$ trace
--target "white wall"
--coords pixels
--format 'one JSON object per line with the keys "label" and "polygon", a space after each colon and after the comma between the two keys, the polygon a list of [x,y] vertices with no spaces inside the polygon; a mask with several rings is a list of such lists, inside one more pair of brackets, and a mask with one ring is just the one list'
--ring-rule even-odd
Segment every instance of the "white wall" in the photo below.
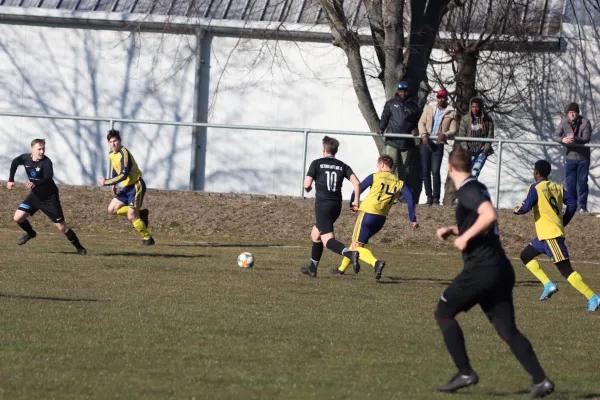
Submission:
{"label": "white wall", "polygon": [[[192,121],[194,73],[192,67],[172,68],[176,50],[185,52],[186,47],[181,45],[182,37],[167,37],[160,48],[161,34],[145,34],[142,41],[132,35],[108,31],[0,25],[0,110],[30,113]],[[29,144],[33,138],[42,137],[47,139],[47,155],[52,159],[57,183],[92,184],[101,176],[106,174],[108,149],[105,134],[110,127],[108,123],[80,122],[0,117],[0,179],[7,179],[11,160],[18,154],[30,151]],[[186,189],[189,183],[191,135],[188,128],[157,127],[150,125],[120,125],[123,144],[131,151],[142,170],[148,186]],[[19,179],[24,180],[25,176],[21,168]]]}
{"label": "white wall", "polygon": [[[0,25],[0,110],[34,113],[96,115],[130,118],[192,121],[194,66],[180,62],[194,45],[194,37],[147,34],[133,38],[118,32]],[[217,37],[212,42],[210,122],[361,131],[369,130],[359,111],[343,52],[327,44],[268,42]],[[301,166],[303,139],[298,133],[208,130],[206,189],[210,191],[298,195],[306,166]],[[496,120],[499,136],[548,140],[565,104],[571,101],[581,102],[583,114],[597,122],[597,112],[593,101],[600,83],[598,47],[594,42],[581,42],[567,30],[568,44],[566,53],[548,55],[552,65],[539,88],[525,94],[527,107],[510,120],[500,117]],[[57,181],[76,184],[91,183],[107,168],[105,133],[109,124],[82,123],[2,117],[0,128],[0,179],[6,179],[11,158],[28,150],[30,139],[41,136],[48,139],[48,155],[54,160]],[[132,151],[143,170],[148,187],[186,189],[189,182],[191,143],[190,129],[136,125],[121,126],[125,145]],[[531,167],[537,158],[548,158],[558,168],[552,178],[562,182],[564,160],[560,149],[509,145],[504,152],[500,206],[509,208],[520,202],[531,179]],[[349,164],[361,179],[374,171],[377,152],[372,138],[335,135],[342,142],[338,157]],[[595,168],[590,179],[590,208],[600,212],[599,169]],[[489,186],[493,196],[496,173],[496,156],[491,156],[480,179]],[[381,84],[372,78],[370,86],[377,110],[381,111],[385,100]],[[310,135],[307,162],[319,156],[321,135]],[[365,59],[373,59],[372,49],[363,48]],[[599,152],[594,152],[592,164],[597,165]],[[346,184],[344,194],[349,195],[350,185]],[[447,172],[443,163],[442,180]],[[578,51],[584,45],[587,52]]]}

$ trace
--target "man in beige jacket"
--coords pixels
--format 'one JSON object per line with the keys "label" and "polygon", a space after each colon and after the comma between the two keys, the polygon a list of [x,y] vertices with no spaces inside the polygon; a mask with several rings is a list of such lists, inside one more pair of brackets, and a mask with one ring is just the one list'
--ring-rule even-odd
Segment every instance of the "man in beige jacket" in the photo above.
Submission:
{"label": "man in beige jacket", "polygon": [[441,178],[440,172],[444,151],[444,144],[446,140],[453,138],[456,133],[455,109],[448,104],[448,92],[442,89],[437,92],[436,101],[429,104],[424,108],[423,112],[418,124],[419,133],[422,139],[419,147],[421,162],[423,183],[427,199],[427,205],[440,205]]}

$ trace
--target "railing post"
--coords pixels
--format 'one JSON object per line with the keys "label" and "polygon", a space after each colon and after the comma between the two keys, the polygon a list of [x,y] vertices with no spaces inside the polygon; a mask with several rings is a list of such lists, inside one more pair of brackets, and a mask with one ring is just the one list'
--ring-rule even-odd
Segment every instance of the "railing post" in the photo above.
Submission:
{"label": "railing post", "polygon": [[496,171],[496,183],[495,206],[497,210],[499,208],[500,190],[501,168],[502,154],[503,146],[503,142],[501,138],[498,142],[498,157]]}
{"label": "railing post", "polygon": [[114,128],[114,124],[115,124],[114,120],[110,120],[109,123],[110,121],[110,129],[113,130]]}
{"label": "railing post", "polygon": [[304,199],[304,192],[305,194],[304,188],[305,166],[306,168],[307,155],[308,139],[309,131],[305,129],[303,133],[304,133],[303,153],[301,171],[301,192],[300,197]]}

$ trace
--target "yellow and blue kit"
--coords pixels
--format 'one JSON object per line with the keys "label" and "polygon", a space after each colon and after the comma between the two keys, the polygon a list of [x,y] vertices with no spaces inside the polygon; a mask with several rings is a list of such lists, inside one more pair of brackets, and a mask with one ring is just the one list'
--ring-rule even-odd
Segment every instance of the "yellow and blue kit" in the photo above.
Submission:
{"label": "yellow and blue kit", "polygon": [[[547,255],[556,263],[570,258],[565,243],[565,237],[564,227],[568,224],[575,214],[576,210],[576,201],[562,185],[548,180],[542,180],[529,186],[526,198],[520,206],[515,207],[514,213],[518,215],[525,214],[533,209],[534,213],[536,233],[537,236],[531,241],[531,245],[538,251]],[[562,208],[563,203],[568,207],[563,217]]]}
{"label": "yellow and blue kit", "polygon": [[[406,202],[408,207],[410,222],[416,222],[416,213],[411,191],[405,184],[392,173],[384,171],[369,175],[360,183],[360,193],[364,192],[367,188],[371,188],[365,200],[360,205],[359,210],[359,214],[356,222],[352,240],[358,243],[367,244],[369,239],[381,230],[394,200],[401,194]],[[351,205],[354,200],[354,192],[350,200]]]}
{"label": "yellow and blue kit", "polygon": [[141,207],[146,190],[146,185],[142,178],[142,173],[132,155],[125,147],[121,147],[120,151],[116,152],[110,151],[109,156],[112,168],[112,177],[104,182],[104,186],[111,186],[119,183],[123,185],[123,189],[114,197],[130,207]]}

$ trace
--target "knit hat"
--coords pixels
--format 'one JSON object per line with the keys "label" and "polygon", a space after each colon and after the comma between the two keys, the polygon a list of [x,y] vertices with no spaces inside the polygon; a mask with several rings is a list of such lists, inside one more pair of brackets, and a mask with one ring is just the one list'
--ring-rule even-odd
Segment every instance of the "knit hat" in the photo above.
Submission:
{"label": "knit hat", "polygon": [[409,87],[408,82],[404,81],[402,81],[398,83],[397,88],[399,90],[408,90]]}
{"label": "knit hat", "polygon": [[573,111],[577,113],[581,112],[580,111],[579,105],[577,103],[573,102],[567,106],[567,112],[569,112]]}
{"label": "knit hat", "polygon": [[442,97],[446,98],[448,97],[448,93],[447,90],[443,89],[442,89],[437,92],[437,97]]}

